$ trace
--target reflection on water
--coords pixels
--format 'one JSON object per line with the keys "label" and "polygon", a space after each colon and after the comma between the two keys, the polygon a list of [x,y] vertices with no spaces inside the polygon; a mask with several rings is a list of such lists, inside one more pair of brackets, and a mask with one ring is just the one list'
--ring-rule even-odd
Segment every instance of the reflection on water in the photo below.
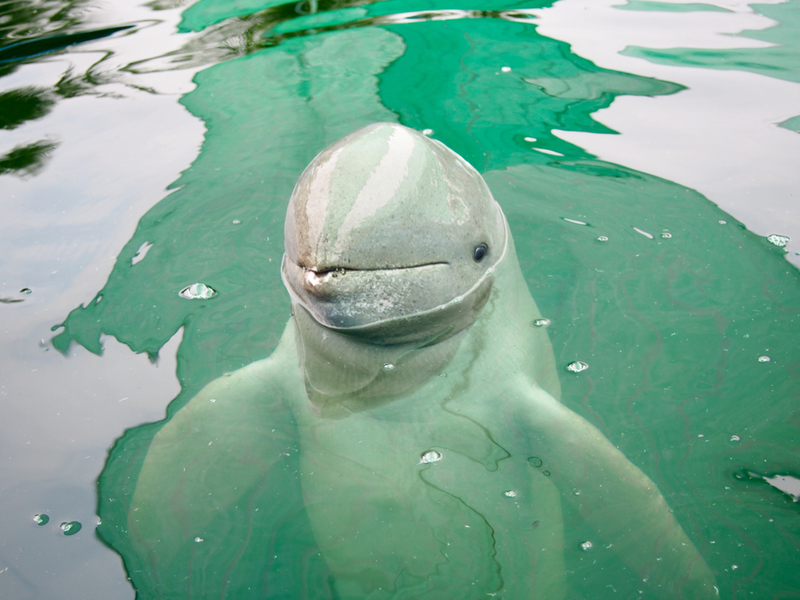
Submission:
{"label": "reflection on water", "polygon": [[[800,282],[778,247],[754,235],[695,192],[659,178],[598,160],[557,131],[610,133],[590,115],[624,97],[686,94],[678,84],[602,69],[572,53],[568,45],[539,35],[528,4],[463,6],[408,2],[318,4],[315,12],[265,2],[203,2],[184,11],[181,43],[130,60],[132,74],[224,62],[197,73],[197,88],[181,102],[209,128],[200,156],[173,185],[174,191],[149,211],[122,252],[98,300],[71,313],[55,343],[64,350],[72,339],[98,353],[102,332],[154,357],[175,332],[184,328],[178,371],[183,390],[169,410],[173,415],[210,380],[272,354],[289,313],[279,275],[285,203],[302,168],[324,145],[370,121],[397,121],[419,130],[427,129],[481,169],[508,217],[528,287],[546,318],[562,382],[564,404],[590,421],[655,482],[715,575],[723,596],[772,597],[796,592],[797,504],[778,484],[798,477],[794,407],[800,396],[797,352]],[[124,555],[127,548],[127,509],[148,447],[160,424],[131,429],[116,443],[100,482],[101,536]],[[593,598],[635,591],[633,580],[567,506],[564,511],[565,559],[576,593]],[[26,84],[2,101],[29,98],[1,117],[12,127],[44,121],[63,101],[56,88]],[[47,174],[46,150],[38,147],[19,160],[5,151],[17,173]],[[313,544],[300,513],[285,523],[309,549],[306,562],[286,567],[314,570]],[[26,16],[40,31],[14,35],[14,41],[70,31],[51,9],[53,26]],[[213,299],[186,301],[178,292],[199,282],[218,293]],[[577,361],[591,366],[578,374],[563,369]],[[232,565],[236,548],[216,546],[230,557],[219,564]],[[194,549],[216,543],[207,537],[195,536]],[[420,20],[413,12],[458,18]],[[20,145],[59,143],[37,136]],[[29,303],[2,304],[4,310]]]}

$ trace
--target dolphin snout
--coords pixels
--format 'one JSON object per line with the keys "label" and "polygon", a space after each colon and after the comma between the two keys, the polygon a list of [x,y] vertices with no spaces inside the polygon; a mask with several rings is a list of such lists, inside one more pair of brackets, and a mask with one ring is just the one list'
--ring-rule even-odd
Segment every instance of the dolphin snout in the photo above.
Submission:
{"label": "dolphin snout", "polygon": [[307,293],[314,296],[324,296],[330,293],[337,283],[342,283],[346,272],[345,270],[340,268],[332,269],[318,270],[313,268],[303,267],[300,282],[303,290]]}

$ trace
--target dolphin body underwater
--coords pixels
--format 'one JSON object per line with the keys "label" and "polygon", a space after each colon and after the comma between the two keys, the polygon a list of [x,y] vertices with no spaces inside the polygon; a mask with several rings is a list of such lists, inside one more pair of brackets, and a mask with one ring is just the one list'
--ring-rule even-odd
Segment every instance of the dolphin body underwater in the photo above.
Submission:
{"label": "dolphin body underwater", "polygon": [[[714,578],[653,483],[588,422],[559,403],[560,385],[547,331],[530,325],[542,318],[524,280],[505,217],[479,173],[446,146],[398,124],[379,123],[362,128],[322,151],[302,174],[291,197],[286,218],[282,277],[292,299],[292,315],[273,355],[211,382],[164,425],[149,447],[128,514],[129,534],[151,570],[163,570],[152,590],[137,589],[141,597],[256,597],[237,587],[231,565],[247,552],[277,559],[280,549],[252,543],[257,532],[269,538],[291,514],[306,511],[316,549],[325,561],[332,597],[347,599],[561,599],[568,595],[562,501],[569,503],[608,547],[640,578],[643,598],[717,598]],[[228,522],[230,541],[208,531],[211,521]],[[236,558],[215,556],[215,546],[233,546]],[[288,484],[267,486],[278,472]],[[271,499],[268,505],[252,499],[257,492]],[[284,597],[263,588],[257,597]],[[236,524],[261,518],[238,532]],[[317,597],[307,590],[293,597]]]}

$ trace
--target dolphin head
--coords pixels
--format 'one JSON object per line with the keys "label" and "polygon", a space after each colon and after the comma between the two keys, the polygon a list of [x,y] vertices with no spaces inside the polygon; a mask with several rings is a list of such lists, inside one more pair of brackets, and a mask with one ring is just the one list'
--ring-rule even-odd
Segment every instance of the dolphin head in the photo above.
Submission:
{"label": "dolphin head", "polygon": [[361,128],[322,151],[303,172],[291,195],[285,225],[285,252],[282,265],[282,278],[295,304],[301,306],[322,326],[378,344],[419,343],[432,342],[454,334],[474,322],[489,297],[495,266],[504,257],[508,243],[507,224],[481,175],[462,158],[442,144],[400,124],[380,123]]}

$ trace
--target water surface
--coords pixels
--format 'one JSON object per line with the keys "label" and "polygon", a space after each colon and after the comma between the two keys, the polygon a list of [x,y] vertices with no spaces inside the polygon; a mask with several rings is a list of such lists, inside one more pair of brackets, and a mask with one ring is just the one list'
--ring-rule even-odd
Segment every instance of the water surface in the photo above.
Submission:
{"label": "water surface", "polygon": [[[310,5],[202,1],[188,7],[118,5],[95,11],[79,4],[64,12],[44,3],[46,18],[22,12],[2,32],[16,56],[0,65],[2,92],[27,94],[4,125],[1,154],[28,149],[0,178],[3,194],[3,359],[4,531],[0,584],[4,597],[133,597],[117,557],[92,537],[100,513],[100,536],[125,553],[124,509],[147,445],[166,409],[173,413],[211,379],[271,354],[288,316],[288,299],[279,278],[284,212],[295,179],[318,150],[361,125],[381,119],[427,130],[481,170],[508,217],[531,292],[547,318],[558,365],[585,360],[590,370],[562,375],[563,402],[589,420],[655,481],[716,576],[723,597],[792,597],[796,592],[797,506],[789,495],[746,472],[797,476],[798,331],[800,282],[783,249],[765,240],[767,233],[784,233],[782,211],[797,219],[797,208],[761,199],[759,184],[745,189],[751,206],[756,195],[772,229],[754,233],[695,191],[647,173],[665,175],[663,155],[641,152],[621,165],[599,160],[620,139],[631,148],[660,148],[668,139],[649,130],[637,147],[637,113],[622,112],[620,136],[594,118],[617,109],[689,98],[704,79],[736,87],[742,71],[710,71],[743,59],[718,49],[703,65],[694,60],[696,80],[601,68],[547,33],[549,8],[544,4],[400,2],[320,4],[312,15]],[[636,590],[613,562],[591,567],[599,553],[581,553],[576,543],[566,557],[578,592],[593,598]],[[725,111],[725,98],[706,90],[705,100],[672,117],[644,119],[669,131],[684,132],[698,106]],[[796,69],[778,78],[774,61],[750,50],[760,89],[778,80],[796,95]],[[102,32],[128,24],[136,27],[64,48],[52,37],[86,31]],[[210,300],[188,301],[177,292],[199,281],[219,292]],[[715,161],[729,169],[740,152],[711,135],[720,151]],[[760,11],[788,25],[797,1]],[[783,195],[797,172],[779,163],[776,185]],[[77,306],[53,342],[69,359],[51,350],[49,329]],[[93,486],[112,442],[130,427],[109,455],[96,500]],[[570,540],[591,537],[567,514]],[[39,41],[37,55],[24,58],[17,41]],[[65,538],[59,525],[80,520],[82,531]],[[748,153],[759,174],[775,167]],[[651,12],[640,1],[619,14]],[[746,131],[777,130],[744,121]],[[52,518],[42,527],[32,521],[41,512]],[[792,48],[774,29],[784,55]],[[584,22],[572,15],[571,28],[579,32]],[[655,63],[665,58],[631,49]],[[692,145],[668,148],[674,156]],[[784,125],[779,135],[798,136]],[[157,368],[145,356],[161,356]]]}

